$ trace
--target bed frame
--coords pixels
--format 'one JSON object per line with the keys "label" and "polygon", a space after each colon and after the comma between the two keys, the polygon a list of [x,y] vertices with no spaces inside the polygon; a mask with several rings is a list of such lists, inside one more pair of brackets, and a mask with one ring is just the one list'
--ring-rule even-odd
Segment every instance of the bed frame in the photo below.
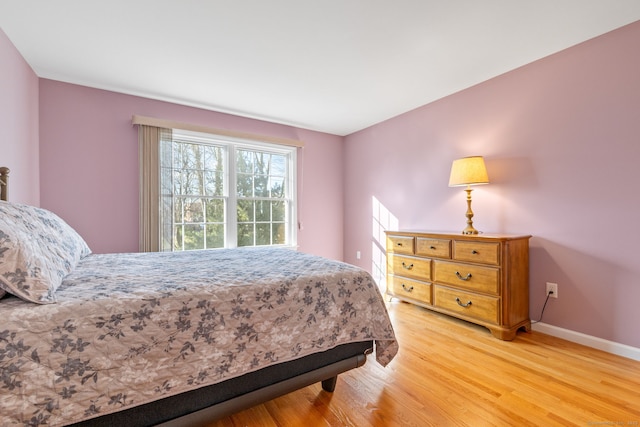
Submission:
{"label": "bed frame", "polygon": [[[73,424],[74,427],[92,427],[126,425],[130,427],[155,425],[165,427],[204,426],[216,420],[318,382],[321,382],[324,391],[334,392],[338,375],[352,369],[362,366],[366,361],[367,355],[373,351],[373,340],[342,345],[327,351],[306,356],[299,359],[270,366],[226,381],[117,412]],[[0,200],[7,201],[9,168],[0,166]]]}

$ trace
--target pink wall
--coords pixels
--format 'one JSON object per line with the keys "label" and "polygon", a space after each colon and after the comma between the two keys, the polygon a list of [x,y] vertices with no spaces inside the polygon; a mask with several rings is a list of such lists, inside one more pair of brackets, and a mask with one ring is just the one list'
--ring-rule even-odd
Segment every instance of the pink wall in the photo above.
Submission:
{"label": "pink wall", "polygon": [[[640,232],[635,226],[640,210],[637,188],[640,178],[640,21],[625,27],[347,137],[345,148],[345,260],[370,269],[377,246],[372,236],[372,196],[397,219],[400,229],[463,230],[465,223],[465,195],[462,189],[447,187],[451,160],[468,155],[485,155],[491,185],[476,187],[473,193],[474,224],[480,231],[531,234],[531,317],[538,318],[544,302],[546,281],[557,282],[559,298],[548,303],[543,322],[640,348],[640,309],[640,263],[637,258]],[[365,255],[360,261],[354,257],[357,250]]]}
{"label": "pink wall", "polygon": [[302,185],[299,189],[300,204],[299,213],[304,226],[298,236],[299,250],[342,260],[343,195],[342,190],[342,138],[336,136],[158,101],[49,80],[40,79],[40,141],[41,205],[61,216],[83,235],[94,252],[133,252],[138,250],[138,181],[137,128],[131,125],[131,117],[135,114],[213,127],[302,140],[306,145],[299,153],[299,174]]}
{"label": "pink wall", "polygon": [[38,115],[38,79],[36,75],[0,28],[0,166],[10,167],[11,172],[10,176],[11,180],[9,196],[12,201],[35,205],[39,205],[39,192]]}

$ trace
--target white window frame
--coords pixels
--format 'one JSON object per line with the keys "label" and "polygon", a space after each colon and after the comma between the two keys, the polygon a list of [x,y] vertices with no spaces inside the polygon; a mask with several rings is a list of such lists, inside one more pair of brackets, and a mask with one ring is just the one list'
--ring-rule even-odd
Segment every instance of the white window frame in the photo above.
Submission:
{"label": "white window frame", "polygon": [[[286,167],[287,193],[285,197],[290,203],[285,215],[285,245],[258,245],[262,246],[273,246],[297,248],[297,147],[232,137],[179,129],[173,129],[172,142],[178,139],[187,142],[191,141],[197,144],[207,144],[225,147],[226,152],[225,161],[224,194],[226,200],[225,207],[225,248],[237,248],[237,200],[236,153],[239,148],[254,151],[261,151],[276,154],[283,155],[287,158]],[[170,248],[161,247],[160,251],[174,251],[173,231]],[[160,207],[160,228],[162,229],[165,223],[165,218]],[[175,205],[175,194],[172,193],[172,213]],[[164,183],[160,182],[160,198],[164,197],[161,190]],[[162,169],[162,160],[159,159],[160,169]],[[170,219],[173,229],[173,214]]]}

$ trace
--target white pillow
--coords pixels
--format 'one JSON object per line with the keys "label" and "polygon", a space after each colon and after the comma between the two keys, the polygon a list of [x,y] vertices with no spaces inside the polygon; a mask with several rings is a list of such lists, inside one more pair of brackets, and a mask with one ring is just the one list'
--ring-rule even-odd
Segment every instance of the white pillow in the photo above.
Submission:
{"label": "white pillow", "polygon": [[80,235],[58,216],[47,210],[31,206],[0,201],[0,297],[4,291],[28,301],[43,304],[56,302],[55,291],[60,285],[62,281],[75,267],[80,259],[90,254],[90,249]]}

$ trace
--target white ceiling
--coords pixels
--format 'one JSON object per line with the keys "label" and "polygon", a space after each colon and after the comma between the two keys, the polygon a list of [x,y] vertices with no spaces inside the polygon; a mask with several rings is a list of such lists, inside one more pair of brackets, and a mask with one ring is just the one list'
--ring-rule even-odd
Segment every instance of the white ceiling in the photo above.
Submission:
{"label": "white ceiling", "polygon": [[39,77],[158,99],[341,135],[349,134],[471,86],[581,42],[640,19],[640,0],[277,0],[0,0],[0,26]]}

